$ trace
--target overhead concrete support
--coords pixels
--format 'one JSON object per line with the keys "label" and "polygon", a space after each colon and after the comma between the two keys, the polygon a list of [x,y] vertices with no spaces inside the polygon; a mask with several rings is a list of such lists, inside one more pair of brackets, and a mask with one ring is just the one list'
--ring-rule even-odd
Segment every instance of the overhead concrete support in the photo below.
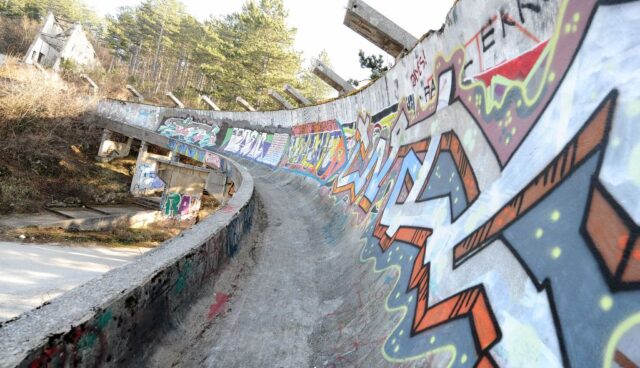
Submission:
{"label": "overhead concrete support", "polygon": [[185,105],[171,92],[169,91],[164,94],[168,97],[170,98],[177,108],[185,108]]}
{"label": "overhead concrete support", "polygon": [[97,94],[98,90],[99,89],[97,84],[87,75],[86,74],[82,74],[81,77],[83,79],[90,85],[92,89],[94,94]]}
{"label": "overhead concrete support", "polygon": [[106,129],[103,132],[102,139],[96,159],[102,162],[108,162],[114,159],[129,156],[131,146],[133,139],[129,137],[126,142],[116,142],[112,140],[112,132]]}
{"label": "overhead concrete support", "polygon": [[404,52],[411,50],[418,40],[408,32],[361,0],[349,0],[346,14],[344,20],[344,24],[392,56],[397,57]]}
{"label": "overhead concrete support", "polygon": [[270,97],[286,110],[292,110],[294,107],[282,96],[275,91],[271,89],[269,89],[268,93]]}
{"label": "overhead concrete support", "polygon": [[220,111],[220,109],[208,96],[204,95],[200,95],[200,99],[204,101],[212,110],[216,111]]}
{"label": "overhead concrete support", "polygon": [[201,204],[201,198],[209,177],[211,170],[200,167],[164,160],[157,160],[158,168],[158,176],[165,184],[165,188],[161,202],[161,209],[162,213],[166,218],[180,221],[181,222],[190,222],[196,220]]}
{"label": "overhead concrete support", "polygon": [[336,90],[342,95],[354,91],[354,87],[327,66],[320,61],[316,61],[313,69],[313,73]]}
{"label": "overhead concrete support", "polygon": [[290,96],[304,106],[308,106],[312,105],[312,102],[308,99],[299,91],[293,87],[287,84],[284,87],[284,91]]}
{"label": "overhead concrete support", "polygon": [[239,104],[247,111],[255,112],[256,111],[255,108],[250,105],[246,100],[239,96],[236,97],[236,102]]}
{"label": "overhead concrete support", "polygon": [[144,101],[144,96],[140,93],[131,85],[126,85],[126,89],[136,98],[139,103],[140,101],[140,103]]}

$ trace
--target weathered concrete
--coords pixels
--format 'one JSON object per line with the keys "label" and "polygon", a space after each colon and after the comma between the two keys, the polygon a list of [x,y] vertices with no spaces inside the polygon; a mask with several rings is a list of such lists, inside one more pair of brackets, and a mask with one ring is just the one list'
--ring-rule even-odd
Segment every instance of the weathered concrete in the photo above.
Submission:
{"label": "weathered concrete", "polygon": [[209,283],[221,265],[237,251],[241,237],[250,227],[254,206],[253,180],[245,169],[227,160],[228,165],[235,167],[232,178],[239,185],[236,194],[223,209],[211,215],[192,229],[184,231],[181,236],[166,242],[161,246],[141,256],[135,264],[130,264],[109,272],[53,300],[42,308],[25,313],[9,323],[0,326],[0,367],[41,365],[54,358],[56,365],[81,365],[86,366],[103,365],[120,366],[131,359],[134,349],[153,339],[153,335],[161,325],[180,314],[180,309],[186,305],[202,286]]}
{"label": "weathered concrete", "polygon": [[166,92],[166,94],[165,95],[174,103],[177,108],[185,108],[185,105],[171,92]]}
{"label": "weathered concrete", "polygon": [[308,99],[299,91],[287,83],[284,87],[284,91],[291,96],[294,100],[298,101],[301,105],[306,106],[311,106],[312,102]]}
{"label": "weathered concrete", "polygon": [[220,111],[220,109],[211,99],[211,98],[205,95],[200,95],[200,99],[206,103],[212,110],[216,111]]}
{"label": "weathered concrete", "polygon": [[165,157],[161,155],[153,154],[148,152],[148,143],[141,140],[138,152],[135,169],[130,188],[131,194],[136,197],[153,195],[158,192],[162,192],[165,186],[164,182],[158,177],[157,172],[158,160],[166,159],[173,162],[174,157],[174,153],[170,152],[169,156]]}
{"label": "weathered concrete", "polygon": [[126,142],[117,142],[112,140],[112,132],[105,129],[103,133],[101,142],[97,156],[97,159],[101,161],[106,162],[113,160],[113,159],[125,157],[129,155],[132,143],[132,138],[128,138]]}
{"label": "weathered concrete", "polygon": [[254,107],[250,104],[243,98],[239,96],[236,97],[236,102],[241,106],[247,111],[254,112],[256,111]]}
{"label": "weathered concrete", "polygon": [[126,85],[126,89],[137,99],[137,101],[141,103],[144,102],[144,96],[139,92],[131,85]]}
{"label": "weathered concrete", "polygon": [[143,228],[163,219],[158,209],[150,210],[140,206],[128,205],[130,206],[97,206],[89,208],[49,208],[47,212],[24,215],[15,215],[8,217],[0,217],[0,225],[12,228],[21,228],[31,226],[41,228],[52,228],[73,229],[85,231],[95,230],[95,231],[111,229],[117,227],[124,226],[132,228]]}
{"label": "weathered concrete", "polygon": [[[263,251],[294,255],[297,265],[287,259],[255,258],[282,267],[286,275],[275,275],[279,268],[245,267],[238,274],[239,293],[231,295],[234,282],[208,296],[209,314],[230,313],[230,321],[221,316],[221,327],[205,319],[203,309],[192,312],[200,318],[183,336],[196,351],[178,350],[177,363],[191,366],[276,365],[280,362],[325,367],[430,366],[574,367],[639,365],[640,323],[640,207],[638,103],[640,99],[640,54],[635,52],[640,39],[640,1],[551,0],[547,1],[463,0],[448,15],[445,28],[424,38],[388,72],[365,89],[323,105],[276,112],[222,112],[165,108],[112,101],[100,102],[97,114],[109,122],[103,124],[128,136],[160,140],[158,130],[166,119],[190,117],[221,128],[213,150],[246,158],[264,167],[250,167],[262,181],[273,180],[277,189],[265,188],[279,203],[264,203],[267,211],[292,218],[264,232],[273,241],[288,239],[282,234],[290,231],[320,250],[321,255],[299,243],[297,248],[265,242]],[[253,288],[255,270],[276,297]],[[285,352],[272,344],[279,339],[293,347]],[[311,224],[304,235],[296,216]],[[231,310],[225,309],[221,292],[230,296]],[[279,309],[289,314],[289,320],[275,314]],[[205,153],[191,147],[194,156],[201,158]],[[238,336],[222,327],[237,327]],[[307,206],[320,222],[308,217]],[[172,331],[180,333],[181,318]],[[344,235],[360,234],[357,241]]]}
{"label": "weathered concrete", "polygon": [[355,90],[355,88],[330,68],[320,61],[319,60],[314,63],[313,69],[313,73],[337,91],[342,95],[346,94]]}
{"label": "weathered concrete", "polygon": [[167,160],[158,160],[158,176],[165,184],[165,189],[162,196],[161,203],[161,212],[168,218],[183,222],[194,221],[197,219],[198,212],[201,206],[201,200],[206,184],[211,173],[209,169]]}
{"label": "weathered concrete", "polygon": [[0,300],[0,322],[4,322],[21,314],[40,306],[44,303],[110,270],[129,263],[150,249],[142,248],[74,247],[58,245],[43,245],[0,242]]}
{"label": "weathered concrete", "polygon": [[287,110],[291,110],[294,108],[293,105],[282,96],[275,91],[271,89],[269,89],[268,93],[271,98],[279,104],[282,108]]}
{"label": "weathered concrete", "polygon": [[350,28],[380,48],[394,57],[397,57],[403,53],[413,49],[418,40],[408,32],[392,21],[361,0],[349,0],[344,20],[344,25]]}

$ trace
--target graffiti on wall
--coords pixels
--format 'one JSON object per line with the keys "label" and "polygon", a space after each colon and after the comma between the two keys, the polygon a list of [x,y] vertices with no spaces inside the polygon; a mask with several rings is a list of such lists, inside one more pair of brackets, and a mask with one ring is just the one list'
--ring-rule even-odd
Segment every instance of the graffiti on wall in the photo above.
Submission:
{"label": "graffiti on wall", "polygon": [[187,157],[196,161],[202,162],[206,162],[206,151],[184,143],[178,141],[173,139],[169,139],[168,148],[172,151]]}
{"label": "graffiti on wall", "polygon": [[[443,51],[441,42],[423,41],[412,54],[410,62],[397,66],[409,87],[399,104],[384,112],[360,112],[354,122],[341,126],[334,121],[294,126],[285,157],[268,163],[316,177],[329,184],[336,201],[349,203],[365,235],[360,260],[391,277],[379,299],[396,325],[381,338],[374,336],[369,343],[381,345],[384,358],[393,363],[410,364],[430,354],[441,354],[449,366],[545,366],[638,366],[640,337],[640,138],[639,77],[640,1],[592,0],[508,0],[487,17],[486,24]],[[255,159],[265,156],[276,139],[251,129],[229,128],[222,148],[227,152]],[[537,31],[551,24],[549,31]]]}
{"label": "graffiti on wall", "polygon": [[167,218],[182,221],[194,219],[197,217],[201,204],[201,197],[194,195],[181,194],[176,192],[165,192],[161,199],[161,210],[163,215]]}
{"label": "graffiti on wall", "polygon": [[[334,183],[333,192],[357,206],[358,212],[376,212],[367,228],[369,236],[362,253],[363,260],[374,259],[376,270],[399,269],[398,282],[385,301],[389,310],[402,313],[403,317],[383,344],[383,354],[390,362],[405,362],[435,351],[455,352],[456,364],[468,362],[477,366],[526,366],[533,361],[542,366],[584,366],[595,363],[625,365],[638,359],[629,347],[638,343],[639,335],[630,332],[623,341],[615,331],[634,329],[638,322],[628,322],[638,315],[640,268],[638,223],[604,183],[606,152],[624,145],[621,136],[610,138],[615,122],[621,131],[629,131],[630,120],[620,105],[621,92],[615,82],[569,112],[563,100],[552,98],[557,90],[575,95],[588,88],[589,82],[575,83],[576,77],[594,60],[601,29],[609,29],[616,17],[594,17],[595,2],[562,1],[557,29],[551,39],[471,82],[463,76],[465,52],[454,51],[450,58],[438,57],[435,63],[439,82],[432,103],[410,115],[407,104],[398,111],[388,143],[365,113],[355,124],[353,147],[347,166]],[[457,117],[467,116],[465,124],[451,124],[456,128],[448,131],[436,125],[435,111],[457,107]],[[607,57],[609,67],[624,65],[624,56],[613,61]],[[477,170],[493,161],[492,176]],[[587,45],[580,45],[589,21],[593,30],[586,38]],[[627,102],[639,97],[638,93],[627,87]],[[614,162],[610,163],[630,173],[639,171]],[[625,198],[636,196],[638,185],[634,191],[627,187]],[[612,5],[598,9],[604,13],[614,12]],[[528,352],[515,348],[524,344],[534,348]],[[639,4],[625,4],[633,11],[640,10]],[[583,68],[569,73],[572,63]],[[626,141],[627,151],[638,143]],[[596,20],[609,19],[600,27]],[[486,160],[469,160],[482,155]],[[588,334],[581,326],[590,325]],[[562,86],[563,77],[571,82]]]}
{"label": "graffiti on wall", "polygon": [[345,136],[341,126],[334,120],[322,122],[311,123],[294,126],[292,130],[291,142],[288,149],[286,159],[285,166],[291,169],[307,173],[323,181],[333,178],[346,162],[347,153],[345,141]]}
{"label": "graffiti on wall", "polygon": [[157,172],[157,164],[154,162],[140,163],[136,168],[137,172],[137,182],[133,186],[133,193],[136,195],[146,195],[151,192],[159,191],[164,189],[164,182],[158,177]]}
{"label": "graffiti on wall", "polygon": [[288,134],[283,134],[279,133],[273,134],[249,129],[235,128],[228,128],[224,141],[222,145],[224,151],[238,155],[274,167],[280,162],[286,148],[289,137]]}
{"label": "graffiti on wall", "polygon": [[220,131],[220,127],[215,124],[210,125],[208,124],[196,122],[190,117],[184,119],[180,118],[168,118],[161,124],[157,131],[162,135],[171,138],[176,139],[189,144],[196,145],[202,148],[209,149],[213,148],[216,144],[217,140],[217,135]]}

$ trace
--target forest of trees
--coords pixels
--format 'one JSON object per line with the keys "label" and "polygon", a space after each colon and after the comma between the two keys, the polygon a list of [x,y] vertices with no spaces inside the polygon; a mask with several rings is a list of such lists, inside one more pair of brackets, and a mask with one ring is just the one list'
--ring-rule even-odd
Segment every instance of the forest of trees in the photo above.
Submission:
{"label": "forest of trees", "polygon": [[[116,80],[132,84],[146,96],[163,96],[169,89],[185,101],[196,101],[199,94],[206,94],[212,97],[221,108],[236,109],[235,96],[242,96],[259,109],[264,110],[278,108],[267,95],[268,89],[281,90],[284,84],[291,84],[313,100],[323,100],[332,90],[308,70],[303,69],[302,54],[294,49],[295,29],[287,25],[287,13],[282,0],[247,0],[239,12],[201,22],[187,12],[183,3],[178,0],[143,0],[136,7],[124,7],[105,19],[98,16],[79,0],[0,0],[0,13],[5,22],[15,22],[14,27],[33,28],[32,22],[39,22],[49,10],[69,20],[81,22],[89,32],[102,64],[102,70],[94,72],[100,80]],[[317,57],[326,63],[331,63],[324,51]]]}

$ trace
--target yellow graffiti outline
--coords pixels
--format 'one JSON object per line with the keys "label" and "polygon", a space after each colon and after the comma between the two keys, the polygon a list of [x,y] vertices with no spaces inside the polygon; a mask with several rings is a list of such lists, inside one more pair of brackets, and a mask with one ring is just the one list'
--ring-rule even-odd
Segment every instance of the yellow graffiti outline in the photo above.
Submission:
{"label": "yellow graffiti outline", "polygon": [[606,347],[604,356],[603,365],[604,368],[611,368],[614,357],[616,347],[619,342],[624,334],[637,325],[640,324],[640,311],[625,320],[616,327],[609,340]]}

